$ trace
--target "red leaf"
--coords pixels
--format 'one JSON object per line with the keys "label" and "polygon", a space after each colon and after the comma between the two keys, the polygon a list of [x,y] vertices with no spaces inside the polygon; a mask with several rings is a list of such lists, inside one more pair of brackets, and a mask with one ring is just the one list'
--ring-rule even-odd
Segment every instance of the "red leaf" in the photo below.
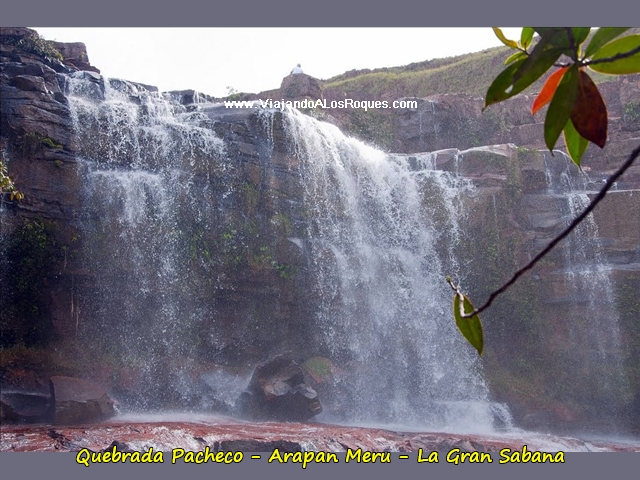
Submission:
{"label": "red leaf", "polygon": [[570,118],[576,130],[582,137],[603,148],[607,139],[608,119],[606,106],[595,84],[591,79],[588,74],[580,69],[579,76],[578,91]]}
{"label": "red leaf", "polygon": [[568,67],[562,67],[550,75],[533,103],[531,113],[534,114],[551,100],[564,74]]}

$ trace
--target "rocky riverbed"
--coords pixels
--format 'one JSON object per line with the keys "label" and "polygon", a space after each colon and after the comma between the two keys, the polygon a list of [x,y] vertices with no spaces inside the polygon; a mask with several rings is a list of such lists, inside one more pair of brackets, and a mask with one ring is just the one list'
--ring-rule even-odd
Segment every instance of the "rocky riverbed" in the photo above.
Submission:
{"label": "rocky riverbed", "polygon": [[270,452],[277,448],[282,452],[311,451],[341,452],[359,449],[378,452],[415,452],[419,450],[447,452],[457,447],[461,452],[498,452],[505,448],[520,452],[525,444],[528,451],[580,451],[584,452],[623,451],[640,452],[640,441],[587,441],[569,437],[560,437],[521,431],[489,435],[415,431],[402,431],[389,429],[343,426],[318,423],[248,423],[225,417],[167,414],[149,415],[122,415],[107,422],[74,426],[28,425],[3,425],[0,429],[0,451],[14,451],[18,452],[39,451],[77,452],[85,448],[95,452],[110,450],[115,446],[121,451],[169,451],[176,448],[194,451],[204,450],[207,446],[213,451]]}

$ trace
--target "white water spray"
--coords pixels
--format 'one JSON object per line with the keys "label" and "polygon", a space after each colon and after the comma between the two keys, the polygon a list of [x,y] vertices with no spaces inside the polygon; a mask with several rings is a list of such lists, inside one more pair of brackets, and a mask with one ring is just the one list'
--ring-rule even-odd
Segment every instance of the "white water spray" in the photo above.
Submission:
{"label": "white water spray", "polygon": [[[305,206],[309,219],[308,242],[320,300],[317,311],[317,321],[332,356],[350,364],[354,373],[342,387],[348,399],[347,416],[352,421],[401,423],[440,428],[490,429],[496,412],[492,411],[478,362],[472,350],[461,338],[451,318],[451,291],[444,279],[446,274],[457,274],[453,249],[459,240],[462,198],[473,190],[471,185],[447,173],[432,170],[433,160],[429,154],[409,162],[405,156],[390,156],[344,136],[337,128],[313,120],[294,111],[287,116],[289,133],[294,142],[294,150],[302,160],[301,175],[305,190]],[[442,239],[448,254],[443,258],[435,248]]]}

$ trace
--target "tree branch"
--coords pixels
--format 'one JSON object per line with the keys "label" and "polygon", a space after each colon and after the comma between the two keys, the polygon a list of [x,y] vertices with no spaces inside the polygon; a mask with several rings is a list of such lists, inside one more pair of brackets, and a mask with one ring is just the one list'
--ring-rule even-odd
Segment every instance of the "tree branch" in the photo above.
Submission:
{"label": "tree branch", "polygon": [[577,62],[580,66],[587,66],[595,64],[605,63],[609,63],[620,59],[627,58],[636,54],[640,52],[640,46],[639,46],[629,51],[617,54],[613,56],[600,59],[592,60],[584,60],[576,62],[564,63],[560,62],[554,63],[554,67],[561,68],[568,67]]}
{"label": "tree branch", "polygon": [[583,62],[582,65],[588,66],[590,65],[602,63],[607,63],[632,56],[640,52],[640,46],[639,46],[629,51],[617,54],[611,57],[604,58],[588,61]]}
{"label": "tree branch", "polygon": [[562,240],[566,237],[593,211],[596,206],[605,196],[614,183],[633,163],[640,154],[640,145],[634,150],[633,150],[623,165],[613,174],[608,178],[603,187],[599,192],[592,200],[582,213],[575,218],[568,227],[564,230],[556,237],[535,257],[527,264],[519,270],[503,285],[491,293],[487,301],[481,306],[469,313],[462,315],[463,318],[470,318],[482,312],[488,308],[496,297],[503,293],[519,279],[523,274],[529,270],[536,264],[558,244]]}

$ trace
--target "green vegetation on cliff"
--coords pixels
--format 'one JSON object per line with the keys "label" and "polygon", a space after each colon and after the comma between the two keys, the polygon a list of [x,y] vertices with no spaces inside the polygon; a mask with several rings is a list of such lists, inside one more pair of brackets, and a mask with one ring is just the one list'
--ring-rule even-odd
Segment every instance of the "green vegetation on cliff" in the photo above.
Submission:
{"label": "green vegetation on cliff", "polygon": [[[480,97],[485,95],[489,86],[495,77],[503,70],[506,60],[513,52],[510,48],[503,46],[453,57],[429,60],[400,67],[384,68],[369,70],[351,71],[326,80],[323,86],[324,90],[336,89],[353,96],[370,95],[372,99],[389,95],[395,98],[408,97],[425,97],[436,94],[463,93]],[[596,84],[616,80],[615,76],[592,72],[591,76]],[[548,75],[545,75],[530,86],[532,91],[539,91]],[[623,35],[640,34],[640,28],[631,28]]]}
{"label": "green vegetation on cliff", "polygon": [[406,96],[423,97],[435,94],[458,93],[465,93],[477,96],[482,96],[493,78],[498,74],[509,54],[509,49],[505,47],[498,47],[476,53],[412,64],[405,67],[386,68],[369,71],[355,71],[328,79],[324,85],[325,89],[338,89],[348,94],[361,95],[366,92],[374,97],[392,94],[398,98]]}
{"label": "green vegetation on cliff", "polygon": [[10,237],[4,266],[2,294],[10,298],[9,307],[0,313],[0,347],[22,344],[28,346],[45,344],[51,339],[52,325],[45,298],[43,298],[43,287],[51,273],[59,252],[54,237],[52,225],[41,221],[25,220],[15,234]]}
{"label": "green vegetation on cliff", "polygon": [[46,40],[34,31],[33,33],[25,36],[19,36],[5,35],[3,41],[5,44],[15,46],[18,50],[22,52],[36,55],[44,59],[56,59],[61,61],[63,58],[62,54],[55,48],[54,42]]}

